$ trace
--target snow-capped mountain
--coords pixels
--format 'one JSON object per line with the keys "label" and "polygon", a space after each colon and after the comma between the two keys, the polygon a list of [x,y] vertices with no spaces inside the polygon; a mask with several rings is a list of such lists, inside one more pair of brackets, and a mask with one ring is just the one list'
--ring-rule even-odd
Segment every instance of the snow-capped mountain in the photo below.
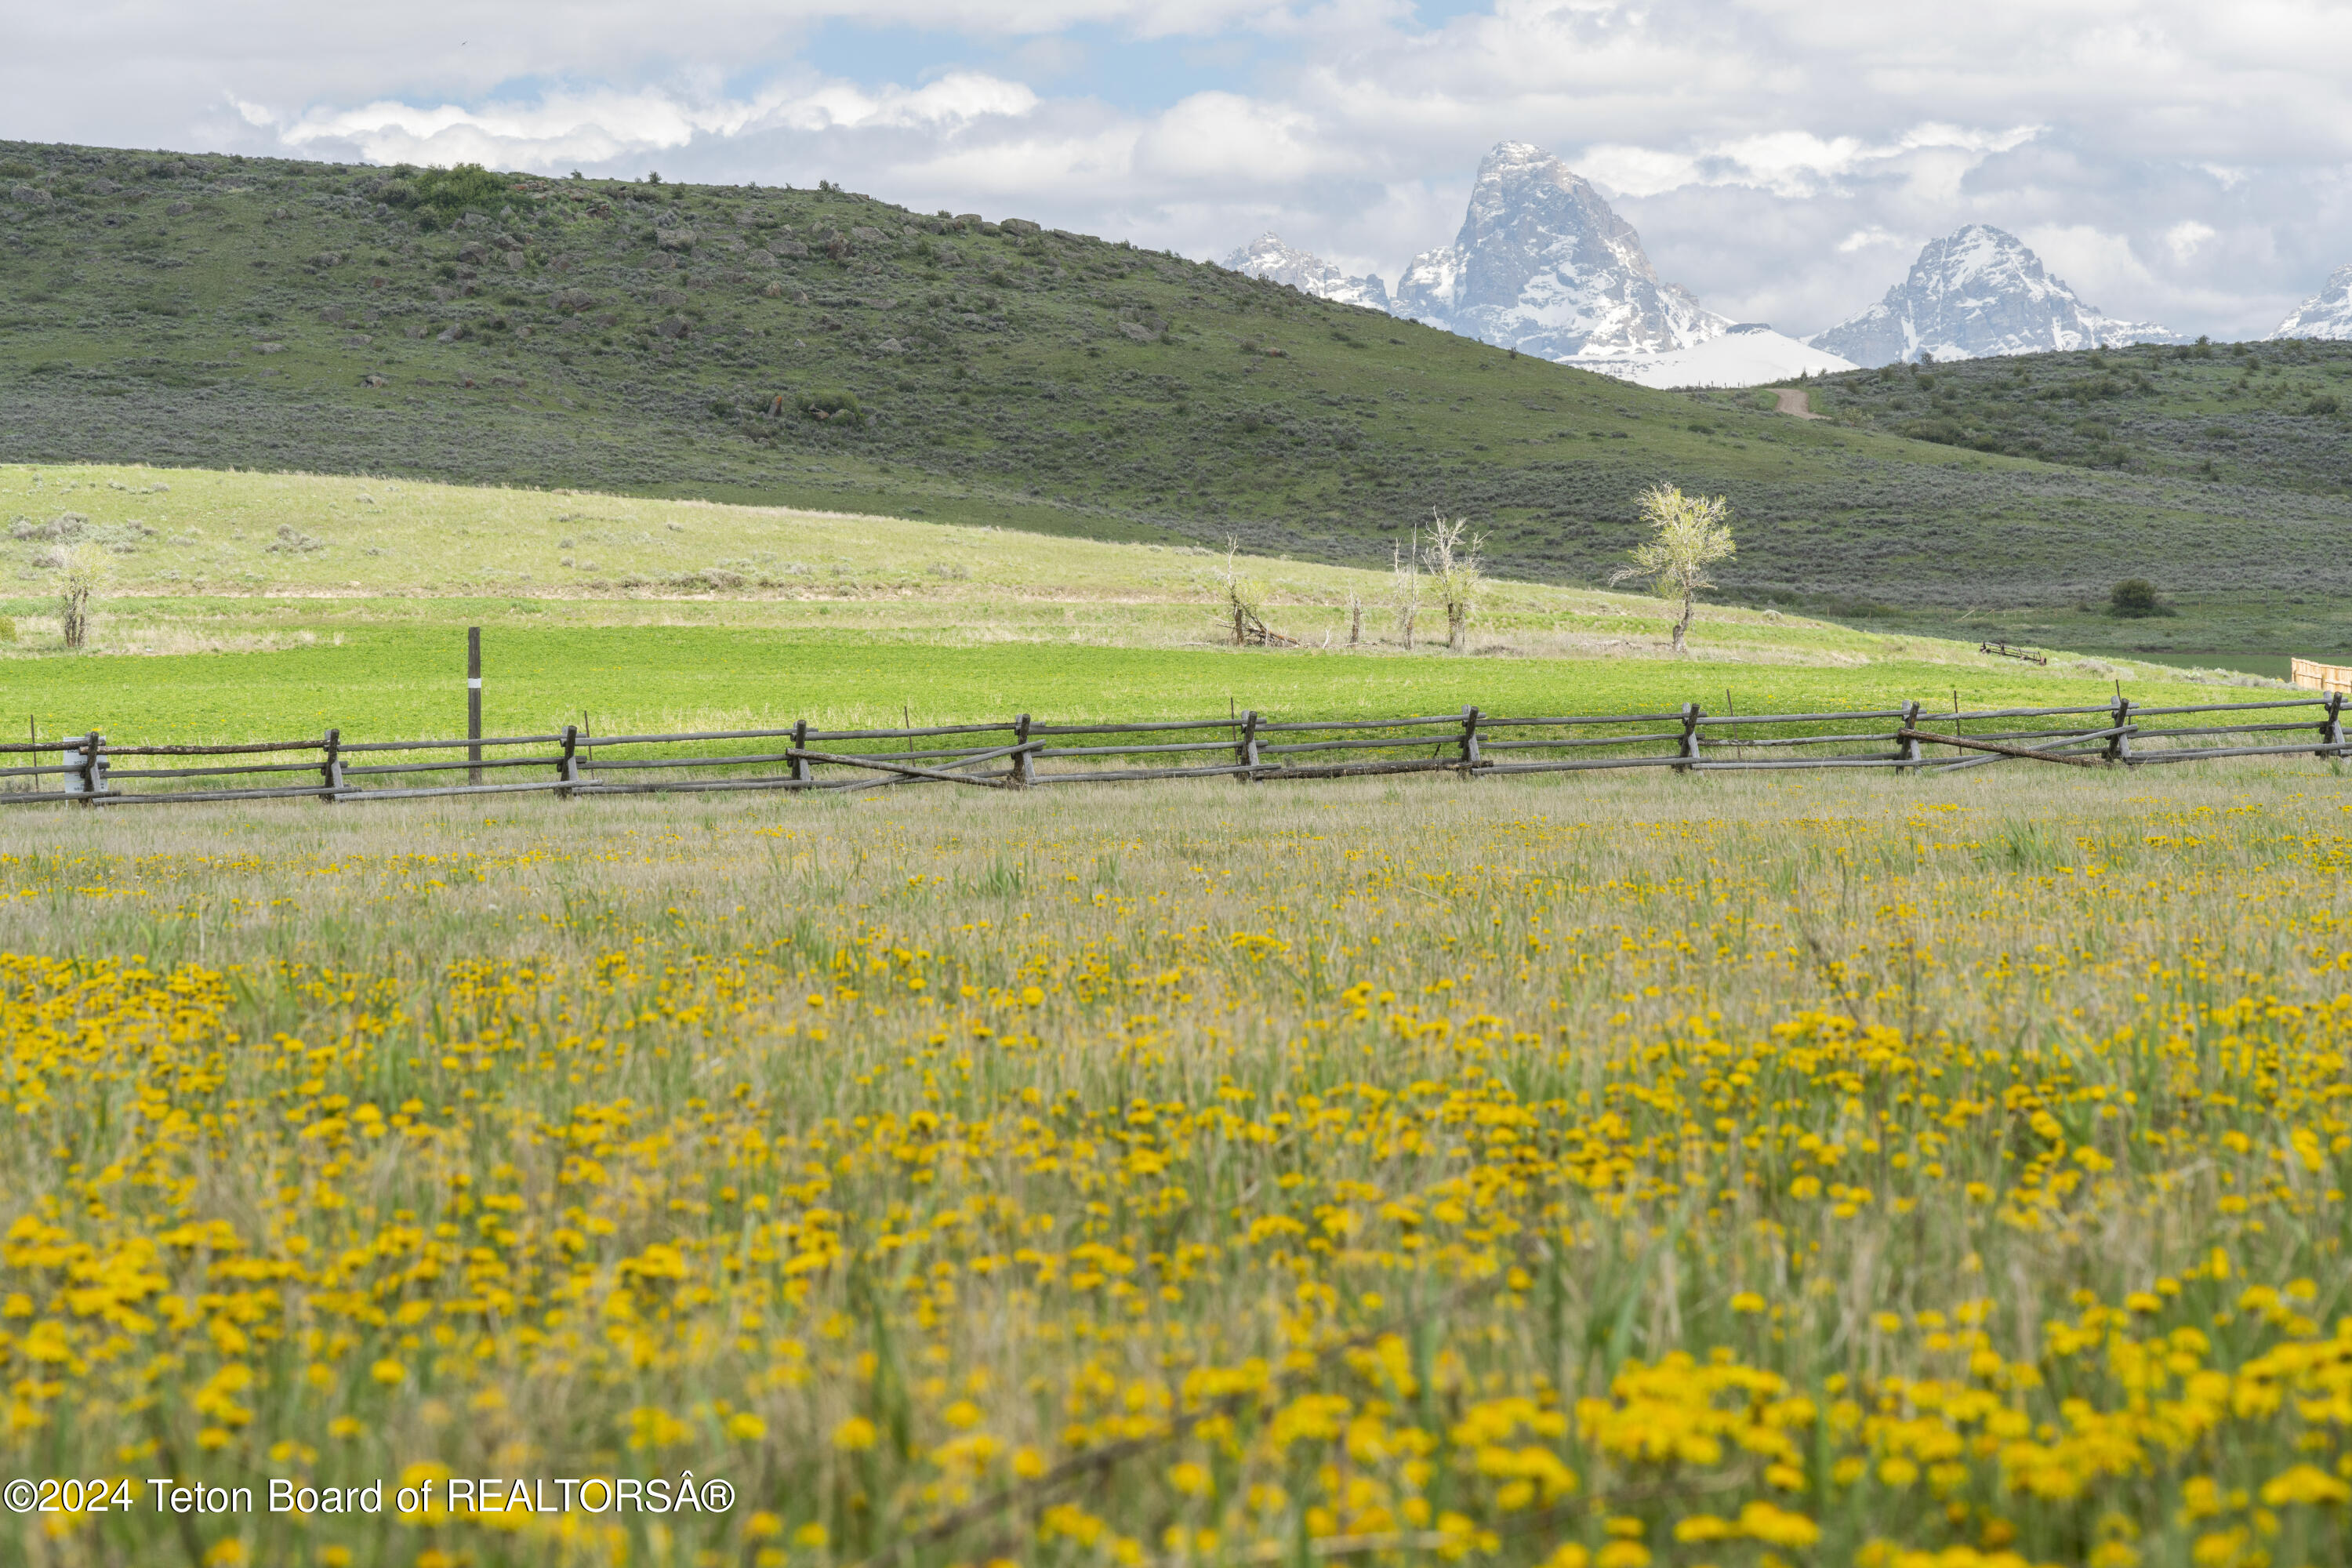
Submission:
{"label": "snow-capped mountain", "polygon": [[2038,257],[2017,237],[1990,226],[1974,224],[1925,246],[1904,282],[1889,289],[1882,302],[1805,341],[1863,366],[1916,361],[1924,353],[1940,360],[2084,349],[2097,345],[2182,341],[2163,327],[2107,318],[2044,269]]}
{"label": "snow-capped mountain", "polygon": [[1388,290],[1378,274],[1354,278],[1317,256],[1289,246],[1270,231],[1228,256],[1223,263],[1227,268],[1287,285],[1322,299],[1388,311],[1391,307]]}
{"label": "snow-capped mountain", "polygon": [[1395,312],[1490,343],[1552,360],[1645,354],[1693,346],[1722,332],[1729,321],[1704,309],[1687,290],[1660,280],[1636,234],[1594,189],[1565,163],[1529,143],[1498,142],[1480,164],[1463,225],[1453,244],[1417,256],[1395,289]]}
{"label": "snow-capped mountain", "polygon": [[2352,263],[2333,272],[2318,293],[2307,299],[2268,336],[2273,340],[2293,338],[2342,341],[2352,340]]}
{"label": "snow-capped mountain", "polygon": [[1734,323],[1721,334],[1692,347],[1654,353],[1570,360],[1571,364],[1654,388],[1745,387],[1789,379],[1802,374],[1816,375],[1859,368],[1847,360],[1790,338],[1761,323]]}

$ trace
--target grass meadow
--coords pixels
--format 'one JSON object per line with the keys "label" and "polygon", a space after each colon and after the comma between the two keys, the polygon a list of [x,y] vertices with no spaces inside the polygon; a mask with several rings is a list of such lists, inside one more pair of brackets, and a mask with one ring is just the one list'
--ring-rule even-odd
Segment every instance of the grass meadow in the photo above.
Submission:
{"label": "grass meadow", "polygon": [[[37,1563],[610,1563],[1162,1565],[1458,1563],[1537,1568],[2325,1565],[2352,1555],[2352,1310],[2346,1267],[2352,810],[2336,772],[2305,763],[2118,775],[1592,777],[877,796],[0,815],[0,1470],[102,1481],[107,1507],[0,1519],[0,1562]],[[440,1487],[431,1508],[163,1514],[154,1477],[196,1486]],[[512,1482],[660,1478],[664,1500],[541,1510]],[[735,1489],[722,1511],[670,1507],[684,1471]]]}
{"label": "grass meadow", "polygon": [[[1262,555],[1235,563],[1264,595],[1267,622],[1299,646],[1279,650],[1231,648],[1220,555],[1192,546],[1076,540],[918,520],[356,478],[98,466],[0,467],[0,509],[16,515],[0,553],[17,572],[0,605],[15,640],[0,640],[0,726],[51,737],[99,729],[119,742],[289,739],[338,726],[349,741],[463,733],[465,627],[485,627],[486,722],[491,733],[542,731],[586,715],[596,731],[1004,719],[1190,718],[1250,708],[1286,717],[1381,716],[1480,707],[1518,714],[1649,710],[1693,700],[1757,712],[1958,700],[1972,708],[2097,701],[2123,688],[2141,702],[2212,700],[2216,673],[2059,654],[2046,668],[1979,653],[1973,643],[1875,634],[1764,609],[1704,605],[1686,660],[1667,658],[1670,605],[1641,595],[1499,579],[1487,584],[1464,658],[1430,643],[1444,613],[1424,593],[1416,647],[1403,647],[1388,574]],[[104,547],[111,568],[88,652],[62,650],[51,587],[59,550]]]}

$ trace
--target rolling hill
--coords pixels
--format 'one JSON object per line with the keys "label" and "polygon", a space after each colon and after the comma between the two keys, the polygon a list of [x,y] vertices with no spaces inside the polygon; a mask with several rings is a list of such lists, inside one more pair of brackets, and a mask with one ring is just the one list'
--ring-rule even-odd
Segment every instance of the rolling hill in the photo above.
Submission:
{"label": "rolling hill", "polygon": [[2352,500],[2319,487],[2191,482],[2158,472],[2101,470],[1922,438],[1875,419],[1803,421],[1764,412],[1754,396],[1656,392],[1568,369],[1204,265],[1013,219],[917,213],[850,192],[642,184],[0,142],[0,460],[136,462],[372,474],[876,511],[1106,538],[1206,543],[1368,564],[1434,506],[1475,520],[1497,571],[1544,581],[1597,582],[1623,556],[1638,489],[1661,479],[1729,495],[1741,522],[1727,596],[1866,617],[1884,608],[1967,633],[1972,609],[2066,610],[2132,573],[2159,575],[2188,611],[2172,632],[2224,614],[2231,635],[2334,648],[2352,642],[2332,604],[2352,582]]}

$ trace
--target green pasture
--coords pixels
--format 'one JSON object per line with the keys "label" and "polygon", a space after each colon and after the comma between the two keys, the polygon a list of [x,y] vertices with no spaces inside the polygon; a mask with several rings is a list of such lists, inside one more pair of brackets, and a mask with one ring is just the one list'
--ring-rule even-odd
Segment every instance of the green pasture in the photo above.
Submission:
{"label": "green pasture", "polygon": [[[2093,703],[2114,695],[2114,681],[2089,676],[1964,667],[1897,657],[1853,666],[1710,663],[1697,659],[1504,657],[1077,645],[1036,641],[961,646],[856,630],[670,625],[598,626],[481,605],[485,615],[485,728],[489,734],[539,731],[583,719],[598,733],[781,725],[803,718],[825,727],[974,721],[1029,712],[1041,721],[1207,717],[1253,708],[1275,717],[1367,717],[1452,711],[1470,702],[1496,714],[1651,712],[1696,700],[1710,712],[1867,709],[1915,698],[1937,707]],[[466,710],[464,620],[429,624],[355,624],[254,651],[37,658],[0,661],[0,724],[49,737],[97,729],[122,742],[288,739],[339,727],[348,740],[463,734]],[[2126,692],[2143,701],[2215,700],[2216,689],[2168,679],[2126,680]]]}
{"label": "green pasture", "polygon": [[[2218,683],[2258,681],[2058,654],[2047,667],[1991,657],[1971,643],[1860,630],[1761,608],[1703,605],[1685,658],[1667,656],[1671,605],[1646,595],[1494,578],[1479,593],[1465,652],[1432,647],[1444,616],[1425,584],[1415,647],[1404,647],[1391,573],[1163,544],[1060,539],[984,526],[764,508],[316,476],[70,465],[0,468],[0,504],[54,520],[15,529],[0,550],[18,569],[0,598],[0,733],[51,737],[99,729],[121,742],[297,738],[337,727],[351,740],[463,734],[465,628],[485,628],[488,732],[535,732],[583,719],[600,733],[789,725],[858,727],[1034,716],[1042,721],[1205,717],[1249,708],[1281,717],[1378,717],[1479,708],[1503,714],[1654,711],[1696,700],[1712,712],[1862,709],[1900,703],[2043,706],[2107,699],[2118,681],[2145,700],[2212,698]],[[55,592],[58,551],[102,549],[106,577],[86,650],[62,647]],[[1232,647],[1227,574],[1245,584],[1286,647]]]}

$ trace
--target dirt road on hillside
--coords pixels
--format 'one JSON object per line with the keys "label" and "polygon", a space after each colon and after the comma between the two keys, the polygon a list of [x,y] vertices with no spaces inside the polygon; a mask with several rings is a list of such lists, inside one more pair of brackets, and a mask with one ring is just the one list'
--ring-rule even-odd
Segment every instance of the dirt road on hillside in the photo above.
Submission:
{"label": "dirt road on hillside", "polygon": [[1775,412],[1801,418],[1820,419],[1827,416],[1811,411],[1809,393],[1803,390],[1776,389],[1777,407]]}

